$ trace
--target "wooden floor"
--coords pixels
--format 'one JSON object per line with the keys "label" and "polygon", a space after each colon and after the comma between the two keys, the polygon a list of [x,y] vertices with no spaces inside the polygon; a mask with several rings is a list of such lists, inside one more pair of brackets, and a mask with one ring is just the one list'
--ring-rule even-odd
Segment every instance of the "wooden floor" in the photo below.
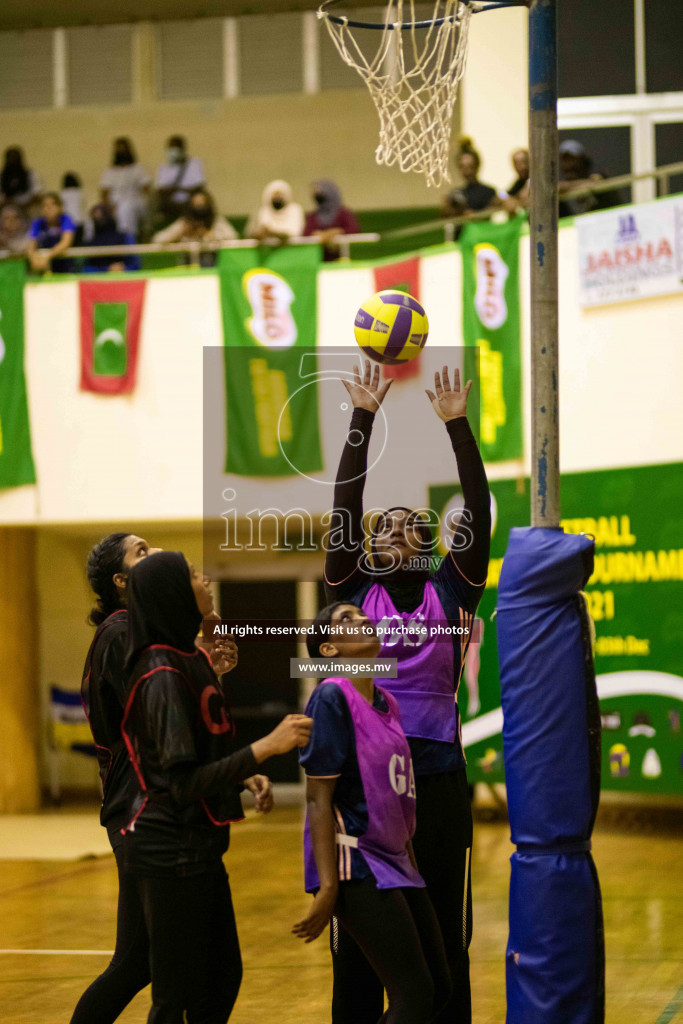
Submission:
{"label": "wooden floor", "polygon": [[[600,875],[604,901],[607,949],[607,1024],[683,1024],[683,829],[681,812],[644,812],[628,807],[602,811],[594,839],[594,854]],[[77,862],[18,860],[0,862],[0,1019],[3,1024],[66,1024],[82,990],[106,966],[114,935],[116,879],[112,856]],[[303,914],[309,900],[301,890],[301,810],[290,807],[274,811],[268,819],[253,819],[235,828],[228,860],[245,964],[244,983],[230,1024],[329,1024],[330,969],[326,936],[307,947],[289,935],[291,924]],[[477,821],[473,856],[474,936],[471,951],[474,1024],[502,1024],[505,1019],[504,960],[510,847],[508,827],[504,821]],[[143,991],[119,1019],[124,1024],[144,1024],[150,995]],[[46,819],[46,828],[59,828],[59,815]]]}

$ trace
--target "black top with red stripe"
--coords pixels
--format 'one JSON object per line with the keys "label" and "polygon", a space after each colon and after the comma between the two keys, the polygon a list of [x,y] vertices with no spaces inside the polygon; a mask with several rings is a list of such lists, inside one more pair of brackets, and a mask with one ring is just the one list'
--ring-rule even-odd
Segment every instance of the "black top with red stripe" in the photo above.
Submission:
{"label": "black top with red stripe", "polygon": [[96,746],[103,796],[100,819],[102,824],[112,832],[121,828],[130,820],[132,805],[139,788],[121,733],[121,724],[125,703],[126,685],[125,658],[128,610],[122,609],[111,614],[97,629],[86,658],[81,687],[81,697]]}
{"label": "black top with red stripe", "polygon": [[129,679],[129,694],[121,728],[138,781],[138,793],[128,825],[127,866],[137,874],[179,873],[192,874],[208,870],[229,846],[229,822],[243,819],[239,785],[258,770],[251,747],[234,751],[234,728],[226,696],[203,649],[190,654],[159,643],[146,648],[137,659]]}

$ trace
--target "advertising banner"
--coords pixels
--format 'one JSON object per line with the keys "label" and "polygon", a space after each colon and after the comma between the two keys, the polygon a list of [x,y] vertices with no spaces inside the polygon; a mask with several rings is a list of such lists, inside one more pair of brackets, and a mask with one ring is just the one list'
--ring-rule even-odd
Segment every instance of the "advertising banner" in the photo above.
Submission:
{"label": "advertising banner", "polygon": [[[596,542],[595,569],[586,589],[589,610],[596,626],[595,666],[602,719],[602,788],[651,793],[683,794],[683,612],[681,606],[683,571],[683,541],[682,464],[666,464],[562,475],[562,525],[566,532],[593,534]],[[471,647],[460,688],[459,698],[470,781],[503,782],[502,730],[495,616],[498,580],[511,526],[529,525],[529,480],[491,481],[493,526],[489,580],[477,613],[483,625],[482,645]],[[458,486],[430,487],[430,506],[441,515],[463,503]]]}
{"label": "advertising banner", "polygon": [[683,197],[679,196],[631,206],[624,206],[579,217],[576,221],[578,236],[580,300],[582,306],[596,306],[683,291]]}
{"label": "advertising banner", "polygon": [[227,411],[227,453],[226,472],[246,476],[291,476],[322,470],[317,387],[302,387],[301,362],[303,352],[315,349],[317,333],[317,272],[321,256],[318,246],[302,246],[277,249],[223,250],[219,264],[223,322]]}
{"label": "advertising banner", "polygon": [[496,462],[520,458],[523,453],[519,286],[519,243],[521,219],[516,218],[504,224],[474,223],[467,225],[461,237],[463,289],[463,339],[469,354],[465,364],[465,377],[475,381],[473,392],[474,404],[479,404],[481,411],[481,451],[484,462]]}
{"label": "advertising banner", "polygon": [[12,487],[36,483],[36,476],[32,453],[27,396],[24,368],[24,290],[25,268],[22,262],[8,262],[0,265],[0,488]]}

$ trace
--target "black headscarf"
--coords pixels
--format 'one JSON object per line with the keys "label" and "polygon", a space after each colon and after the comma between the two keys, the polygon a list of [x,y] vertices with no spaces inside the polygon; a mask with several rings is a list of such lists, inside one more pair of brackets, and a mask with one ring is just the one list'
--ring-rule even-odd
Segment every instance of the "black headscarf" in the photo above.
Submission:
{"label": "black headscarf", "polygon": [[[430,577],[430,570],[422,566],[410,568],[401,565],[391,572],[377,572],[377,580],[384,586],[398,610],[411,611],[415,609],[422,599],[425,585]],[[371,540],[371,552],[373,561],[377,566],[376,538],[386,516],[395,511],[403,511],[413,515],[413,510],[403,506],[394,506],[378,517],[373,529]],[[431,555],[434,544],[430,526],[420,518],[419,529],[422,542],[422,554]]]}
{"label": "black headscarf", "polygon": [[22,151],[17,147],[10,147],[5,152],[5,162],[0,175],[0,190],[8,200],[17,195],[21,195],[27,192],[29,187],[29,178],[28,171],[24,164]]}
{"label": "black headscarf", "polygon": [[129,625],[126,665],[129,670],[141,651],[153,644],[167,644],[188,653],[195,652],[195,641],[202,619],[191,585],[189,568],[184,555],[180,552],[160,552],[148,556],[136,564],[130,572],[127,589],[128,597]]}

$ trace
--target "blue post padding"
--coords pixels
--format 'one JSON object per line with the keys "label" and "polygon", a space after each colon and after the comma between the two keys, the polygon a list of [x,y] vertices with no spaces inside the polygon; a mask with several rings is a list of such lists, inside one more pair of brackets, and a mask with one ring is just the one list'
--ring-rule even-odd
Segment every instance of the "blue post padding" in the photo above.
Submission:
{"label": "blue post padding", "polygon": [[497,625],[503,716],[504,758],[512,841],[524,847],[513,854],[509,910],[510,928],[506,969],[508,1005],[507,1024],[604,1024],[604,944],[599,882],[588,847],[599,796],[599,711],[586,615],[578,595],[593,570],[594,540],[583,535],[566,535],[558,529],[512,529],[499,581]]}
{"label": "blue post padding", "polygon": [[595,811],[595,761],[590,757],[584,645],[582,637],[582,620],[578,595],[592,569],[593,540],[583,535],[568,535],[553,529],[526,528],[512,530],[500,577],[497,611],[497,627],[503,715],[504,758],[512,842],[547,845],[589,838]]}
{"label": "blue post padding", "polygon": [[514,853],[511,859],[510,928],[506,958],[507,1024],[601,1024],[604,1020],[604,943],[600,889],[590,853],[548,856]]}

